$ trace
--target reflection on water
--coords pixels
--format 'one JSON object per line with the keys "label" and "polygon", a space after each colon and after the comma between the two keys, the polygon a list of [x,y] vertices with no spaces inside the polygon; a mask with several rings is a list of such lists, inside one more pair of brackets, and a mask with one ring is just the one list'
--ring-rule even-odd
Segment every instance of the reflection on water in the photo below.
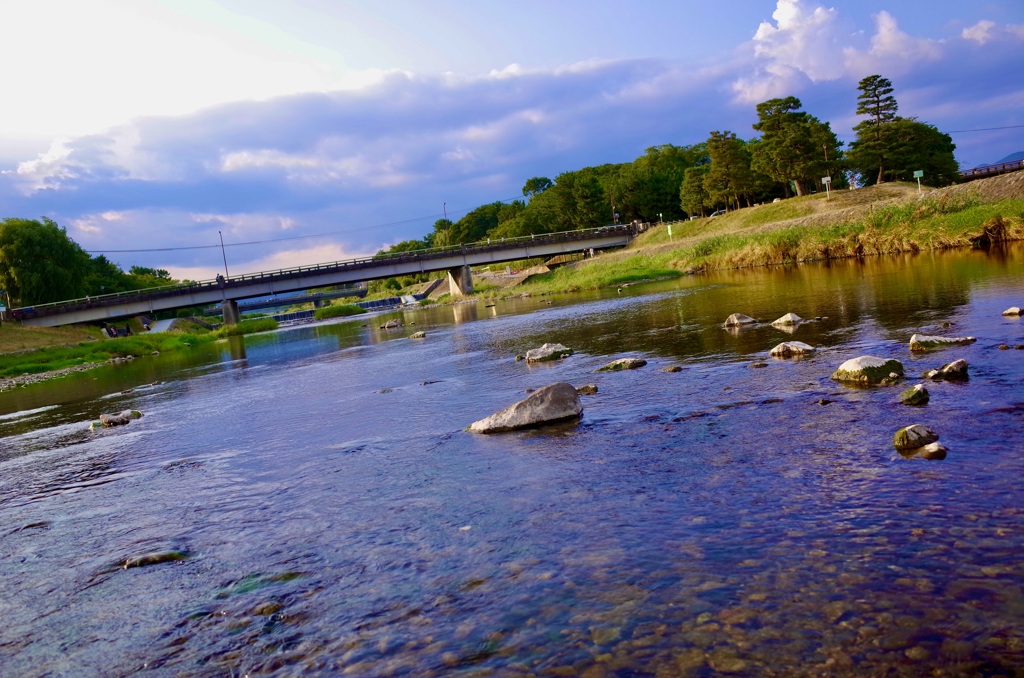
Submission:
{"label": "reflection on water", "polygon": [[[928,675],[1019,675],[1024,669],[1022,449],[1017,434],[1024,420],[1024,323],[999,313],[1024,298],[1024,254],[1018,246],[993,256],[982,252],[924,255],[687,278],[604,293],[405,310],[333,324],[314,324],[96,370],[0,396],[0,576],[5,624],[0,627],[3,675],[127,674],[145,667],[161,675]],[[558,381],[599,384],[579,424],[497,436],[470,435],[464,426],[524,396],[526,390]],[[899,358],[911,376],[962,356],[971,364],[968,383],[929,382],[931,401],[920,409],[897,405],[898,388],[855,389],[827,378],[842,360],[864,354]],[[943,462],[904,461],[890,446],[893,431],[914,422],[930,426],[951,450]],[[917,357],[906,348],[917,331],[974,335],[978,343]],[[547,340],[571,345],[578,353],[555,364],[527,365],[513,358]],[[89,433],[86,426],[101,413],[129,408],[146,414],[126,427]],[[818,354],[802,360],[771,360],[768,349],[791,338],[817,346]],[[596,368],[626,354],[649,360],[640,371],[594,374]],[[172,552],[188,554],[185,560],[123,570],[125,558]],[[789,333],[767,324],[788,311],[810,320]],[[720,325],[734,311],[763,323],[731,333]],[[405,321],[402,329],[378,329],[391,317]]]}

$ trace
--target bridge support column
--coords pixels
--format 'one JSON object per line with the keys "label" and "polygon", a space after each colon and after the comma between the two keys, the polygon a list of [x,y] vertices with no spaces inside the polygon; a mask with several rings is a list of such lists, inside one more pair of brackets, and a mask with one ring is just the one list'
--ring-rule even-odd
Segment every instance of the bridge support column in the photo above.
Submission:
{"label": "bridge support column", "polygon": [[222,303],[223,321],[224,325],[236,324],[240,322],[240,314],[237,301],[225,299]]}
{"label": "bridge support column", "polygon": [[470,266],[466,265],[448,269],[448,280],[450,292],[453,297],[460,297],[472,294],[473,290],[473,286]]}

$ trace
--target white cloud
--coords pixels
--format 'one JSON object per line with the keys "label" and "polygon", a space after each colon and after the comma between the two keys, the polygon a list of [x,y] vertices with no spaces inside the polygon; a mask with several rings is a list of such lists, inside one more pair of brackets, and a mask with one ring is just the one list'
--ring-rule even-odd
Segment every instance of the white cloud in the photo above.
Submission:
{"label": "white cloud", "polygon": [[851,47],[844,50],[844,54],[847,70],[857,78],[868,74],[882,72],[889,74],[902,74],[910,71],[922,61],[935,61],[943,55],[942,45],[940,41],[913,37],[900,30],[897,20],[888,12],[882,11],[875,15],[876,31],[871,40],[869,48],[865,51]]}
{"label": "white cloud", "polygon": [[839,45],[840,25],[836,9],[820,7],[809,8],[800,0],[778,0],[773,17],[775,24],[766,21],[761,23],[753,38],[753,51],[759,67],[754,76],[734,81],[733,90],[738,101],[745,103],[755,103],[766,99],[790,94],[803,88],[806,84],[837,79],[844,74]]}
{"label": "white cloud", "polygon": [[980,44],[984,44],[992,39],[992,30],[997,26],[994,22],[987,20],[982,20],[973,26],[964,28],[961,35],[965,39],[974,41]]}

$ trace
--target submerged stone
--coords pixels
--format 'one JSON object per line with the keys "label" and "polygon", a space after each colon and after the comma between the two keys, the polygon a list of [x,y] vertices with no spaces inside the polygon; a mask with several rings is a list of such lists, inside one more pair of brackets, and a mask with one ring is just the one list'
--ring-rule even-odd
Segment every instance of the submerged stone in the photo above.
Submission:
{"label": "submerged stone", "polygon": [[162,563],[179,561],[189,558],[188,554],[180,551],[161,551],[128,558],[124,560],[121,564],[124,569],[128,569],[136,567],[142,567]]}
{"label": "submerged stone", "polygon": [[599,392],[598,386],[595,384],[586,384],[576,388],[577,392],[581,395],[593,395]]}
{"label": "submerged stone", "polygon": [[913,334],[909,343],[909,347],[912,352],[924,352],[943,348],[948,346],[957,345],[964,345],[974,343],[977,339],[973,337],[945,337],[933,335],[929,335]]}
{"label": "submerged stone", "polygon": [[554,361],[569,356],[573,354],[573,349],[558,343],[545,343],[540,347],[527,351],[525,358],[527,362],[533,362]]}
{"label": "submerged stone", "polygon": [[903,377],[904,372],[903,367],[899,360],[877,358],[872,356],[863,356],[843,362],[831,376],[833,380],[844,382],[851,382],[865,384],[873,384],[892,383]]}
{"label": "submerged stone", "polygon": [[940,436],[924,425],[915,424],[901,429],[894,434],[893,443],[895,448],[899,450],[909,450],[921,447],[937,441]]}
{"label": "submerged stone", "polygon": [[422,339],[426,337],[426,333],[423,331],[417,331],[409,336],[410,339]]}
{"label": "submerged stone", "polygon": [[468,428],[469,431],[481,433],[496,433],[534,427],[547,424],[577,419],[582,415],[583,409],[577,390],[569,383],[559,382],[537,390],[526,398],[490,416],[472,423]]}
{"label": "submerged stone", "polygon": [[677,365],[673,365],[662,368],[662,372],[670,373],[674,373],[681,372],[683,368]]}

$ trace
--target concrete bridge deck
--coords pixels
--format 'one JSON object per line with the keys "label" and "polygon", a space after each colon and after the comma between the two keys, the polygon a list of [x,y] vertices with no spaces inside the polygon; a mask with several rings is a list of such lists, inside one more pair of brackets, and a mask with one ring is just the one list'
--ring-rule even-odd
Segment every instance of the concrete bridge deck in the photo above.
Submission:
{"label": "concrete bridge deck", "polygon": [[447,270],[455,294],[472,291],[469,267],[475,266],[623,246],[638,232],[634,225],[617,225],[600,228],[482,242],[450,247],[382,255],[366,258],[235,276],[134,291],[11,309],[11,316],[27,325],[54,326],[84,322],[108,321],[139,315],[151,315],[160,311],[221,303],[225,310],[225,322],[236,322],[238,318],[238,300],[378,279]]}

